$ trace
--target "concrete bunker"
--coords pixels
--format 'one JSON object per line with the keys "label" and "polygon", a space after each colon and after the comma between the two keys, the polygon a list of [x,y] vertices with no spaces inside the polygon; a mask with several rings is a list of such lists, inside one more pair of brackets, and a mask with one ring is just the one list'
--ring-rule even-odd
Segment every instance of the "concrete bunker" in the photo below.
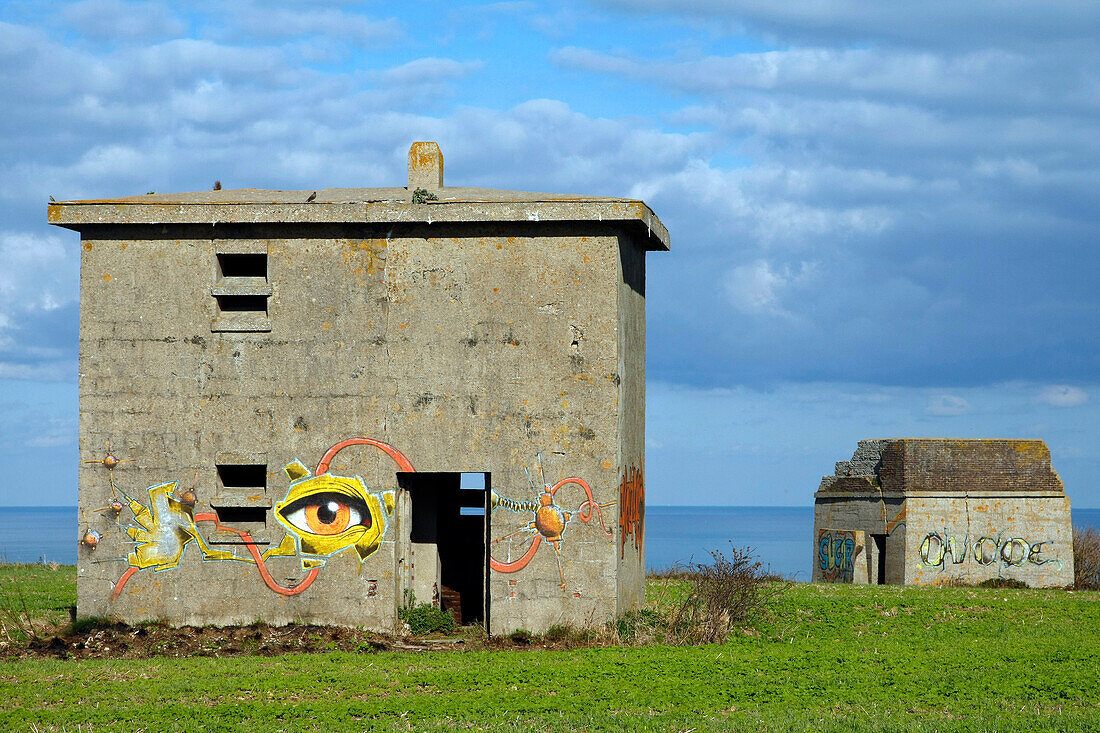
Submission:
{"label": "concrete bunker", "polygon": [[824,477],[815,496],[813,581],[820,582],[912,584],[975,583],[998,577],[1017,579],[1037,587],[1059,587],[1073,584],[1072,532],[1069,501],[1059,475],[1052,469],[1049,449],[1041,440],[1002,440],[902,438],[860,441],[851,460],[838,462],[833,475]]}
{"label": "concrete bunker", "polygon": [[668,233],[650,209],[638,200],[443,186],[443,156],[436,143],[416,143],[409,150],[408,187],[303,191],[229,190],[50,203],[48,221],[81,234],[80,423],[78,614],[199,624],[317,622],[393,630],[401,607],[414,602],[440,604],[496,633],[602,621],[638,605],[644,594],[644,466],[645,264],[647,252],[668,250]]}

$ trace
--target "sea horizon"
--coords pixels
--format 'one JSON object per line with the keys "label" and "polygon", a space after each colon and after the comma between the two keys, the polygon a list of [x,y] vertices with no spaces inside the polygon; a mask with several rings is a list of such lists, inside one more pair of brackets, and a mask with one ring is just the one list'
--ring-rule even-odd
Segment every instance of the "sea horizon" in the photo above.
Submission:
{"label": "sea horizon", "polygon": [[[750,549],[769,572],[795,580],[810,580],[813,551],[813,504],[807,505],[650,505],[646,507],[645,550],[647,572],[660,571],[689,564],[709,562],[714,551],[726,553],[733,549]],[[0,563],[46,563],[75,564],[78,545],[77,507],[73,505],[48,505],[44,506],[0,506]],[[1100,529],[1100,508],[1076,507],[1071,509],[1073,525]]]}

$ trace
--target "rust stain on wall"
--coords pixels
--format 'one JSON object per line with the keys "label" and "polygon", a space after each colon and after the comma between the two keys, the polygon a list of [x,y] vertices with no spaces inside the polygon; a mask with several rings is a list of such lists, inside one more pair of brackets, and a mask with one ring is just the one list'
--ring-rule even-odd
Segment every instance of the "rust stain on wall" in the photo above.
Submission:
{"label": "rust stain on wall", "polygon": [[620,517],[619,521],[620,529],[620,555],[625,554],[625,547],[628,534],[633,538],[634,547],[640,551],[643,540],[645,506],[644,495],[644,481],[642,472],[631,466],[624,474],[620,487],[619,496]]}

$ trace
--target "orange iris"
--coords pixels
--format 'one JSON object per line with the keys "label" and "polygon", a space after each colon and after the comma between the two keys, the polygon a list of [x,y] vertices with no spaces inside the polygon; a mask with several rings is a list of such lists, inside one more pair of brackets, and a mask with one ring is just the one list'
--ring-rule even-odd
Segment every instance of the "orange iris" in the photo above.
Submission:
{"label": "orange iris", "polygon": [[339,534],[349,528],[351,515],[351,508],[346,504],[331,499],[314,504],[310,504],[304,507],[304,512],[309,531],[321,535],[330,535]]}

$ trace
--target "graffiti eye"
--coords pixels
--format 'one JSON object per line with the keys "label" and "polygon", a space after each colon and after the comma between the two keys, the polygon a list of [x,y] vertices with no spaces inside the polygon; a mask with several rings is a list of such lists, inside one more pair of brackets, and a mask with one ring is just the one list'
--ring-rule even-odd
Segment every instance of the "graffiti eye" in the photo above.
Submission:
{"label": "graffiti eye", "polygon": [[318,535],[336,535],[358,525],[370,528],[371,524],[371,516],[368,508],[363,501],[355,497],[333,492],[325,492],[304,497],[285,508],[282,512],[284,518],[291,524],[303,531]]}

